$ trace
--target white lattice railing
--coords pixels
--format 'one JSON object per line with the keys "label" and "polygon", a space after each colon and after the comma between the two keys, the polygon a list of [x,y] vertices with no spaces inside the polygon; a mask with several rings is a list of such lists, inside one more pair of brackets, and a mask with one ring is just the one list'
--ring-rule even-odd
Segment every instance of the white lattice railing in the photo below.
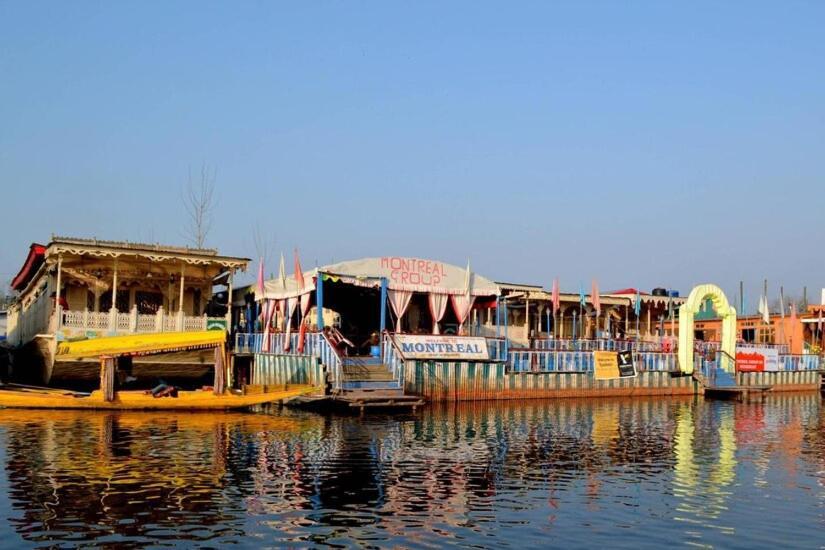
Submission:
{"label": "white lattice railing", "polygon": [[183,319],[183,331],[200,331],[206,329],[207,320],[206,316],[199,317],[195,317],[185,316]]}
{"label": "white lattice railing", "polygon": [[161,317],[163,318],[162,325],[162,332],[173,332],[177,331],[177,316],[173,315],[165,315]]}
{"label": "white lattice railing", "polygon": [[145,314],[138,314],[137,317],[136,332],[155,332],[157,325],[157,315]]}
{"label": "white lattice railing", "polygon": [[61,328],[79,330],[102,331],[111,331],[119,333],[145,333],[160,332],[201,331],[206,330],[211,326],[225,323],[224,317],[190,316],[184,316],[179,313],[175,314],[167,314],[161,310],[154,314],[138,314],[135,307],[129,312],[99,312],[68,310],[62,312]]}

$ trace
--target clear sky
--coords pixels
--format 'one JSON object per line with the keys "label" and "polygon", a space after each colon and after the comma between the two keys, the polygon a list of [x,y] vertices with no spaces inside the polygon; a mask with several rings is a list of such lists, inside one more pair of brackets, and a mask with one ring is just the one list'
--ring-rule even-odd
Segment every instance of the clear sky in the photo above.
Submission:
{"label": "clear sky", "polygon": [[19,269],[31,241],[47,241],[50,234],[175,243],[183,242],[182,185],[205,164],[216,170],[217,202],[209,244],[228,254],[255,256],[254,225],[273,237],[276,251],[300,248],[304,267],[371,255],[422,256],[464,265],[469,257],[475,271],[493,279],[546,284],[558,275],[565,291],[598,278],[601,288],[666,286],[686,291],[696,282],[718,282],[733,295],[742,278],[754,303],[763,278],[797,296],[805,284],[814,295],[825,283],[822,241],[825,231],[825,2],[430,2],[11,2],[0,0],[0,277],[7,280]]}

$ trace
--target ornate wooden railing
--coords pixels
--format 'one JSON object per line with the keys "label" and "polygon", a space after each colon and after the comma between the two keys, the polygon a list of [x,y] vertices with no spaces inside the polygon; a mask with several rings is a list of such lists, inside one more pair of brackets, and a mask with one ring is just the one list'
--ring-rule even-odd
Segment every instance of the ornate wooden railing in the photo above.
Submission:
{"label": "ornate wooden railing", "polygon": [[119,312],[115,310],[107,312],[96,312],[85,310],[66,310],[61,312],[60,328],[67,329],[95,331],[107,331],[120,334],[129,333],[190,332],[207,330],[219,326],[225,326],[225,317],[187,316],[179,312],[169,314],[164,312],[162,308],[155,314],[139,314],[134,307],[130,312]]}

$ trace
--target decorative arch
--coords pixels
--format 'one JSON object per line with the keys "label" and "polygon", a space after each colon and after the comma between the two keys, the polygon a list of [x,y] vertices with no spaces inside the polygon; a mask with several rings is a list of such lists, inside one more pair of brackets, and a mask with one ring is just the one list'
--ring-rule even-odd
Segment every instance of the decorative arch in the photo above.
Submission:
{"label": "decorative arch", "polygon": [[[729,303],[724,293],[718,286],[711,284],[704,284],[695,287],[691,292],[687,300],[679,309],[679,340],[678,359],[682,371],[689,374],[694,371],[694,317],[704,302],[710,298],[717,313],[722,320],[721,341],[721,350],[730,357],[735,357],[737,312]],[[723,362],[723,369],[732,373],[734,369],[732,361]]]}

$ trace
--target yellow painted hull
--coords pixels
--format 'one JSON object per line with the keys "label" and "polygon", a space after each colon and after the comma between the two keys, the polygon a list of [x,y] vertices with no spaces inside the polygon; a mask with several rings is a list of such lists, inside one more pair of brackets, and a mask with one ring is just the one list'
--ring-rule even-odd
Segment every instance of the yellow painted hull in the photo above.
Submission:
{"label": "yellow painted hull", "polygon": [[11,408],[50,409],[139,410],[221,410],[242,408],[281,400],[313,392],[318,388],[305,385],[294,385],[283,391],[274,391],[245,395],[239,395],[228,393],[217,396],[210,391],[179,391],[177,397],[166,397],[156,398],[141,391],[126,391],[116,392],[114,401],[108,402],[103,400],[101,391],[96,391],[87,396],[80,396],[59,390],[0,390],[0,406]]}

